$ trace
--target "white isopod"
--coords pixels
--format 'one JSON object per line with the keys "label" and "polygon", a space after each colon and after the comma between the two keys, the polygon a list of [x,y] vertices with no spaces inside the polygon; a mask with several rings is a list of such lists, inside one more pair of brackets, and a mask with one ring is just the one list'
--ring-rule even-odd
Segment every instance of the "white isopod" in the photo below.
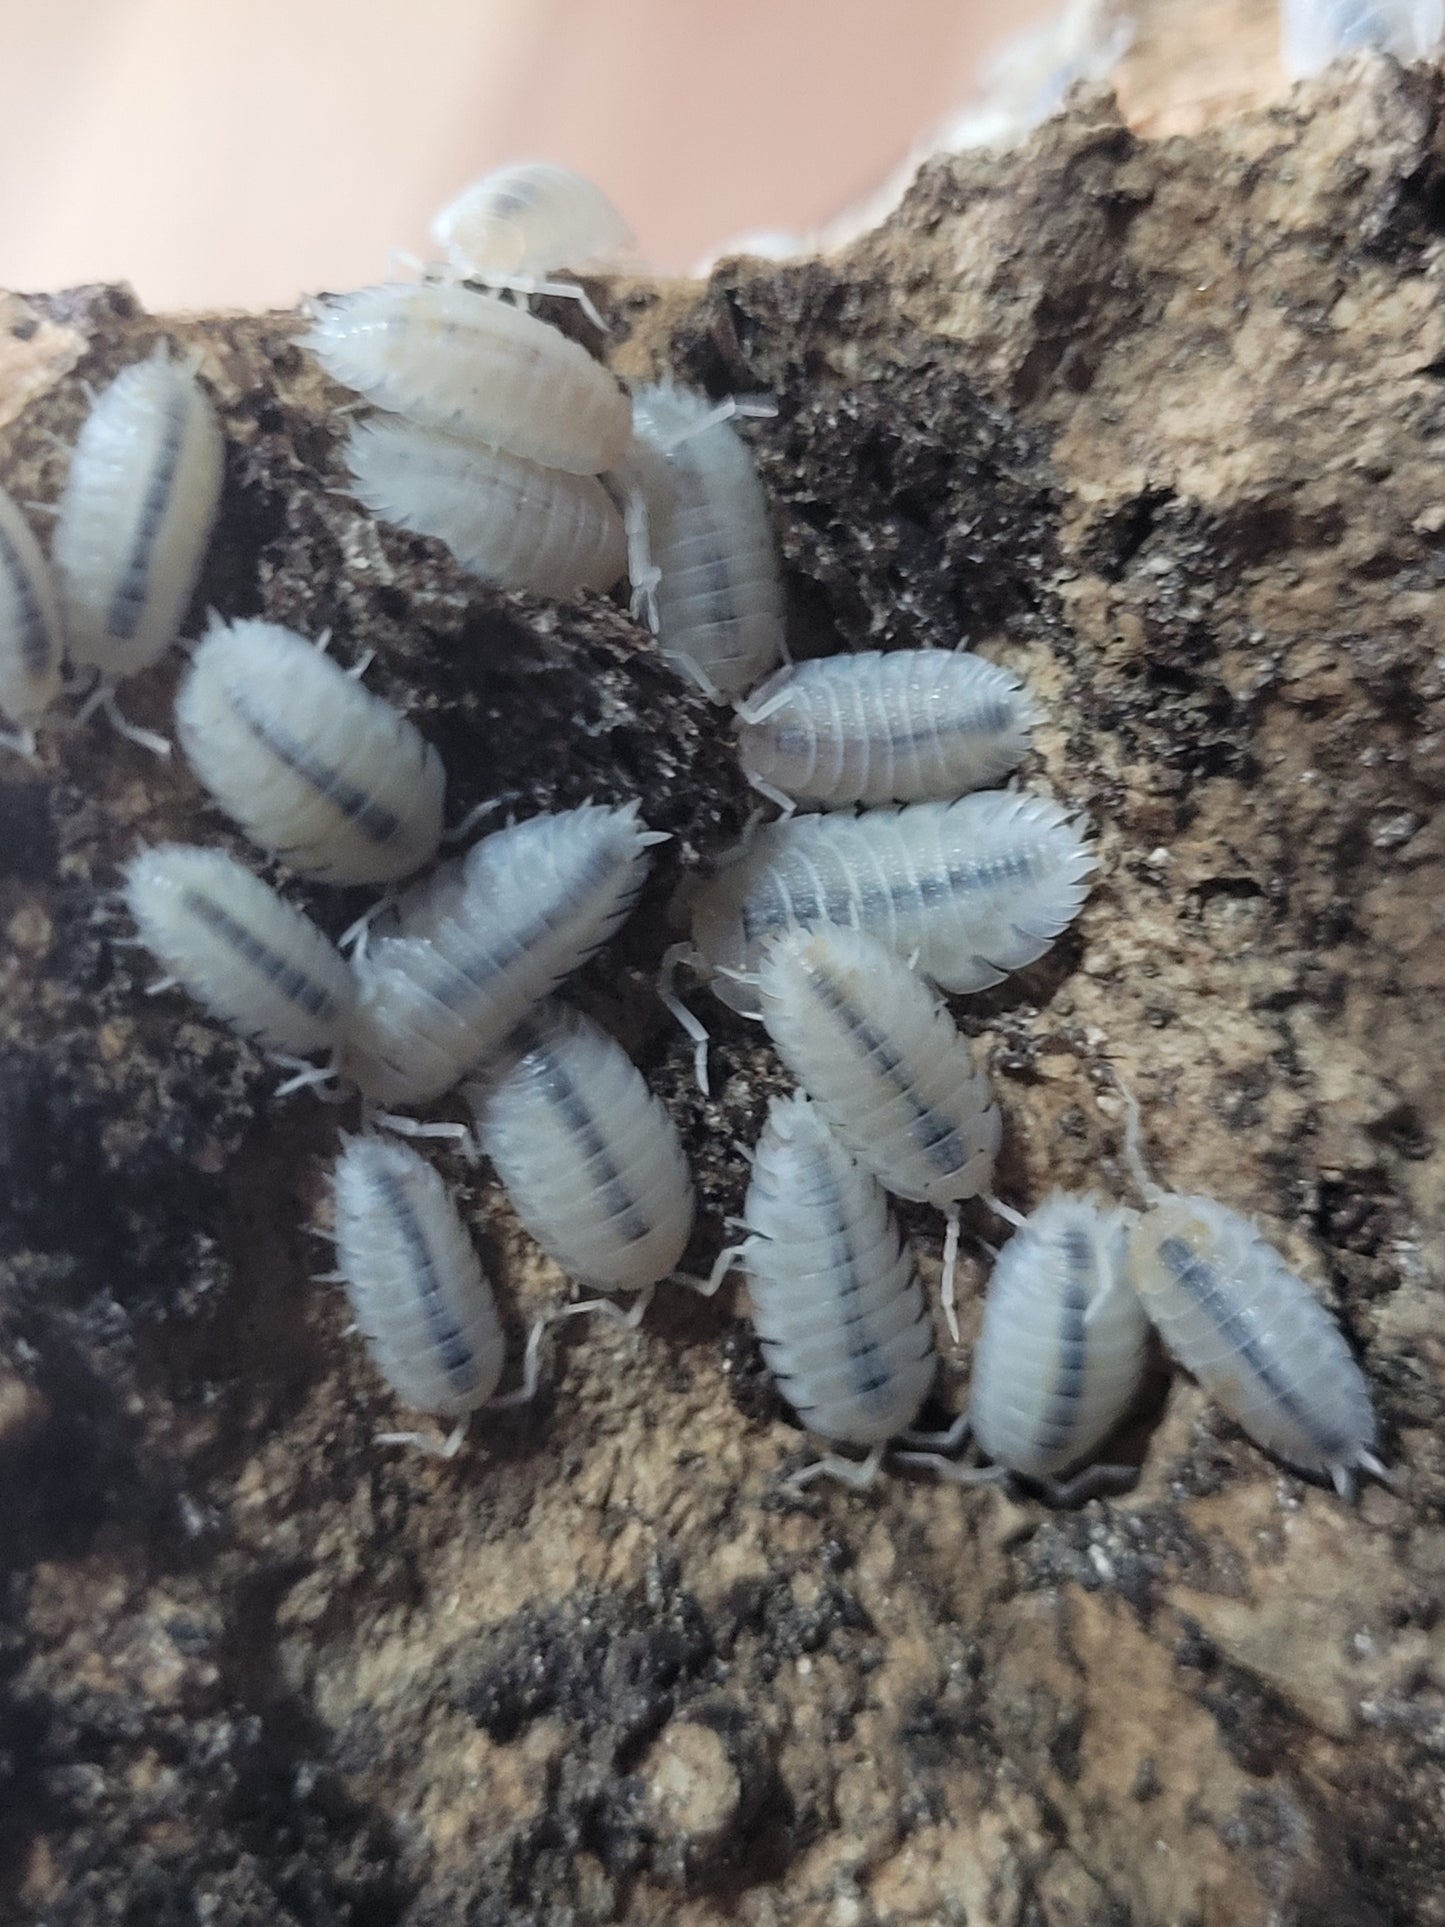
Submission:
{"label": "white isopod", "polygon": [[822,1438],[871,1447],[864,1462],[828,1457],[795,1476],[794,1484],[826,1473],[860,1485],[872,1482],[886,1442],[912,1423],[928,1394],[937,1369],[933,1335],[921,1286],[881,1186],[851,1158],[805,1095],[773,1100],[756,1153],[743,1217],[749,1235],[737,1250],[749,1279],[753,1321],[770,1368],[806,1427]]}
{"label": "white isopod", "polygon": [[1050,799],[1026,793],[991,790],[947,803],[925,802],[849,815],[805,816],[765,825],[697,897],[692,914],[693,943],[704,965],[716,973],[712,986],[721,1000],[750,1016],[759,1014],[752,974],[766,938],[792,926],[830,922],[868,930],[897,954],[916,959],[918,970],[947,992],[977,992],[1038,958],[1078,913],[1095,860],[1067,813]]}
{"label": "white isopod", "polygon": [[780,563],[764,492],[746,445],[706,397],[665,384],[644,389],[634,396],[633,415],[638,441],[651,459],[633,465],[648,505],[648,544],[655,569],[659,645],[712,694],[737,694],[750,687],[784,655],[783,596]]}
{"label": "white isopod", "polygon": [[1281,65],[1292,80],[1320,72],[1333,61],[1368,47],[1387,53],[1406,63],[1431,57],[1445,33],[1445,9],[1439,0],[1280,0]]}
{"label": "white isopod", "polygon": [[634,238],[624,218],[600,188],[580,174],[554,163],[530,162],[502,166],[466,188],[433,219],[432,237],[446,250],[451,268],[462,277],[533,292],[572,292],[568,283],[554,289],[539,279],[564,268],[579,271],[612,265],[634,247]]}
{"label": "white isopod", "polygon": [[830,806],[951,798],[998,781],[1024,758],[1039,713],[1016,676],[979,657],[942,650],[905,650],[833,656],[782,667],[741,705],[737,747],[745,773],[766,793]]}
{"label": "white isopod", "polygon": [[33,727],[60,691],[63,644],[58,600],[41,547],[12,498],[0,489],[0,711],[20,728],[15,738],[0,737],[0,744],[32,755],[34,748]]}
{"label": "white isopod", "polygon": [[209,1012],[274,1052],[293,1057],[336,1053],[356,996],[349,964],[311,921],[237,861],[218,850],[170,844],[143,850],[128,864],[123,892],[143,943]]}
{"label": "white isopod", "polygon": [[327,301],[303,342],[336,380],[411,421],[526,458],[545,467],[592,476],[617,467],[626,456],[633,432],[628,397],[608,370],[558,330],[509,303],[451,282],[374,286]]}
{"label": "white isopod", "polygon": [[598,1289],[646,1293],[676,1268],[691,1233],[695,1204],[692,1183],[676,1126],[618,1041],[572,1008],[553,1006],[524,1021],[486,1081],[469,1088],[481,1148],[490,1159],[523,1226],[570,1277]]}
{"label": "white isopod", "polygon": [[434,856],[441,834],[445,779],[439,756],[409,721],[295,632],[268,621],[216,622],[200,644],[177,698],[176,713],[181,741],[201,783],[259,847],[279,855],[294,869],[334,884],[375,883],[404,877]]}
{"label": "white isopod", "polygon": [[1125,1093],[1129,1122],[1126,1152],[1151,1207],[1139,1220],[1132,1239],[1132,1277],[1144,1309],[1173,1355],[1256,1442],[1291,1465],[1318,1476],[1328,1474],[1342,1496],[1351,1494],[1357,1468],[1388,1477],[1375,1452],[1377,1424],[1366,1379],[1330,1314],[1249,1219],[1211,1198],[1166,1193],[1151,1181],[1139,1155],[1138,1109]]}
{"label": "white isopod", "polygon": [[465,570],[502,587],[566,600],[588,589],[604,591],[614,586],[626,567],[627,545],[622,516],[596,478],[543,468],[518,456],[476,445],[395,418],[383,417],[352,425],[346,454],[356,498],[382,520],[444,542]]}
{"label": "white isopod", "polygon": [[531,819],[481,839],[464,857],[401,899],[399,932],[374,937],[355,967],[361,992],[346,1046],[346,1067],[369,1099],[414,1105],[439,1095],[457,1083],[566,977],[606,942],[629,912],[646,876],[648,847],[666,837],[647,829],[632,804],[619,808],[592,805]]}
{"label": "white isopod", "polygon": [[[505,1345],[493,1295],[474,1246],[440,1176],[413,1149],[389,1139],[363,1135],[348,1141],[332,1175],[337,1271],[376,1366],[393,1390],[416,1410],[461,1421],[441,1450],[449,1457],[460,1442],[466,1416],[490,1400],[504,1371]],[[427,1443],[415,1434],[383,1434],[391,1442]]]}
{"label": "white isopod", "polygon": [[988,1189],[1001,1139],[1003,1120],[969,1046],[938,999],[906,962],[865,931],[824,924],[782,933],[765,944],[759,968],[758,991],[763,1021],[782,1059],[846,1147],[894,1195],[944,1208],[949,1218],[944,1258],[943,1304],[955,1337],[954,1284],[959,1202]]}
{"label": "white isopod", "polygon": [[59,506],[52,548],[69,655],[75,663],[95,666],[107,678],[128,677],[151,666],[175,640],[190,603],[215,521],[223,476],[224,440],[213,406],[187,363],[173,362],[163,342],[149,359],[125,368],[99,396],[80,432]]}

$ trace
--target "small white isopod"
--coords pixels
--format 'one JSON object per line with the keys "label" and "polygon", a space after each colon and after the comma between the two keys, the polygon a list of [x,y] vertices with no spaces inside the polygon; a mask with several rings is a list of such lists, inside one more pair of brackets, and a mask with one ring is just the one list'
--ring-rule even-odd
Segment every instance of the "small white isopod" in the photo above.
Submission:
{"label": "small white isopod", "polygon": [[[377,1368],[395,1392],[416,1410],[460,1421],[439,1452],[450,1457],[460,1444],[467,1416],[486,1403],[518,1402],[516,1398],[492,1401],[505,1364],[505,1343],[493,1295],[472,1241],[439,1174],[411,1147],[373,1135],[349,1140],[332,1173],[337,1272]],[[535,1387],[535,1346],[529,1346],[522,1397]],[[423,1435],[382,1434],[385,1442],[413,1443],[435,1450]]]}
{"label": "small white isopod", "polygon": [[0,737],[0,744],[30,756],[34,751],[34,726],[60,691],[63,642],[58,598],[41,548],[12,497],[0,489],[0,711],[19,727],[15,737]]}
{"label": "small white isopod", "polygon": [[344,1052],[346,1067],[368,1099],[412,1105],[440,1095],[458,1082],[567,976],[608,940],[631,910],[647,872],[649,847],[666,836],[647,829],[631,803],[623,808],[593,805],[533,818],[483,838],[463,857],[405,895],[398,906],[399,930],[374,937],[355,965],[360,994]]}
{"label": "small white isopod", "polygon": [[1126,1148],[1135,1177],[1150,1203],[1132,1234],[1132,1277],[1141,1302],[1168,1349],[1254,1441],[1300,1471],[1329,1476],[1342,1496],[1351,1496],[1357,1469],[1389,1479],[1375,1452],[1377,1424],[1366,1379],[1331,1315],[1248,1218],[1211,1198],[1167,1193],[1151,1182],[1140,1155],[1138,1113],[1132,1097],[1124,1092],[1129,1124]]}
{"label": "small white isopod", "polygon": [[999,781],[1024,758],[1039,713],[1018,678],[984,659],[964,653],[930,649],[836,655],[783,667],[753,692],[739,709],[738,752],[746,775],[765,793],[826,806],[952,798]]}
{"label": "small white isopod", "polygon": [[509,303],[450,282],[425,282],[370,287],[325,301],[313,328],[301,339],[335,379],[381,406],[418,424],[517,455],[545,467],[591,477],[620,466],[633,438],[629,399],[611,373],[559,330]]}
{"label": "small white isopod", "polygon": [[187,361],[173,361],[162,342],[150,358],[124,369],[97,398],[76,442],[59,506],[52,548],[69,656],[78,664],[95,666],[107,678],[128,677],[151,666],[176,639],[193,594],[217,514],[223,475],[224,440],[213,406]]}
{"label": "small white isopod", "polygon": [[933,1204],[948,1214],[941,1295],[955,1339],[954,1279],[960,1202],[989,1189],[1002,1132],[1002,1118],[968,1044],[935,994],[905,961],[865,931],[825,924],[782,932],[764,945],[757,986],[763,1022],[784,1063],[848,1149],[895,1196]]}
{"label": "small white isopod", "polygon": [[619,211],[597,185],[570,169],[552,163],[534,162],[502,166],[466,188],[433,219],[432,236],[446,251],[451,270],[461,278],[521,292],[585,297],[574,284],[550,279],[559,270],[583,271],[614,266],[635,246],[634,237]]}
{"label": "small white isopod", "polygon": [[484,1081],[468,1088],[481,1148],[491,1161],[523,1226],[568,1276],[595,1289],[645,1293],[634,1310],[639,1316],[654,1285],[674,1271],[689,1240],[695,1209],[693,1186],[678,1132],[668,1113],[617,1040],[577,1010],[554,1004],[522,1022]]}
{"label": "small white isopod", "polygon": [[443,541],[466,571],[504,588],[568,600],[588,589],[604,591],[616,584],[627,564],[627,544],[622,515],[596,478],[544,468],[517,455],[476,445],[391,416],[352,425],[346,446],[355,497],[383,521]]}
{"label": "small white isopod", "polygon": [[233,858],[219,850],[171,844],[142,850],[127,866],[123,893],[143,943],[206,1009],[238,1032],[289,1058],[336,1053],[356,996],[351,967],[313,922]]}
{"label": "small white isopod", "polygon": [[872,1483],[886,1444],[913,1421],[931,1389],[936,1369],[933,1333],[921,1285],[882,1188],[834,1137],[814,1105],[802,1094],[773,1100],[756,1152],[744,1210],[745,1242],[719,1261],[739,1257],[748,1276],[754,1325],[770,1368],[807,1429],[825,1439],[870,1447],[865,1461],[829,1456],[793,1476],[793,1485],[827,1474],[859,1486]]}
{"label": "small white isopod", "polygon": [[711,694],[734,695],[747,689],[776,664],[784,652],[784,609],[780,562],[765,495],[747,446],[707,397],[664,384],[640,390],[633,398],[633,415],[638,441],[653,459],[633,466],[646,500],[650,555],[658,573],[655,590],[659,646]]}
{"label": "small white isopod", "polygon": [[303,638],[281,625],[254,619],[213,625],[197,649],[175,704],[180,739],[197,776],[217,802],[261,849],[277,854],[296,871],[336,884],[377,883],[405,877],[434,856],[441,834],[445,779],[440,757],[408,720]]}
{"label": "small white isopod", "polygon": [[948,992],[978,992],[1040,957],[1080,911],[1096,861],[1067,812],[1045,796],[985,790],[950,803],[926,802],[862,812],[804,816],[765,825],[698,895],[692,910],[693,944],[721,1000],[747,1015],[758,1015],[754,974],[765,938],[792,926],[830,922],[868,930],[898,955],[913,958],[920,973]]}

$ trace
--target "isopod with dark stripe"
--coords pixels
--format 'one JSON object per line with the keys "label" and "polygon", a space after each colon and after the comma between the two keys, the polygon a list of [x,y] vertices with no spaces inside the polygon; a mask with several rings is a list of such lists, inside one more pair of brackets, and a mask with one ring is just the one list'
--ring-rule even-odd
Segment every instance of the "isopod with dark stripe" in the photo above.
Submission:
{"label": "isopod with dark stripe", "polygon": [[43,552],[15,502],[0,489],[0,711],[19,727],[15,738],[0,737],[0,742],[27,755],[34,752],[34,726],[60,691],[63,647],[59,602]]}
{"label": "isopod with dark stripe", "polygon": [[533,162],[501,166],[464,190],[434,218],[431,235],[446,251],[450,269],[457,277],[524,294],[549,294],[575,298],[598,327],[603,325],[584,290],[572,282],[553,279],[558,270],[582,271],[615,265],[634,245],[634,238],[621,214],[598,186],[573,170],[551,163]]}

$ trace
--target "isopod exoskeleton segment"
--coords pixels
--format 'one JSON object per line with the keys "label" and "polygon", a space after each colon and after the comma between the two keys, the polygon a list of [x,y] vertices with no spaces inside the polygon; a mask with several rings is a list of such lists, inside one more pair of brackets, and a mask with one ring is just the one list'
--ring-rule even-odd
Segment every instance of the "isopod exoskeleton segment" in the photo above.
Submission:
{"label": "isopod exoskeleton segment", "polygon": [[7,493],[0,489],[0,711],[23,732],[15,747],[32,748],[31,730],[60,691],[63,644],[59,602],[43,552],[18,507]]}
{"label": "isopod exoskeleton segment", "polygon": [[443,208],[432,223],[432,236],[446,250],[451,268],[460,276],[524,285],[528,278],[608,266],[631,249],[635,241],[622,215],[597,185],[570,169],[552,163],[532,162],[503,165],[469,186]]}

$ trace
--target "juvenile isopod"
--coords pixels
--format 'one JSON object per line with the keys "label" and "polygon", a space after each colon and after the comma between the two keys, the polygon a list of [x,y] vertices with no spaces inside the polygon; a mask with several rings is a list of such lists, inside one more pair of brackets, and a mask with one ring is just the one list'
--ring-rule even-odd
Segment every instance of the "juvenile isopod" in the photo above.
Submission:
{"label": "juvenile isopod", "polygon": [[548,468],[592,476],[619,466],[628,451],[632,430],[628,398],[609,371],[558,330],[512,304],[451,282],[375,286],[328,300],[303,342],[337,381],[416,423],[514,454]]}
{"label": "juvenile isopod", "polygon": [[177,698],[176,713],[181,742],[201,783],[258,847],[276,854],[297,871],[337,884],[386,882],[406,876],[434,856],[441,834],[445,778],[439,756],[409,721],[295,632],[268,621],[216,622],[199,645]]}
{"label": "juvenile isopod", "polygon": [[129,366],[99,395],[77,439],[59,506],[52,548],[68,650],[73,662],[96,667],[107,678],[128,677],[151,666],[176,639],[191,600],[215,521],[223,476],[224,440],[214,409],[188,363],[172,361],[163,342],[149,359]]}
{"label": "juvenile isopod", "polygon": [[1039,713],[1016,676],[979,657],[942,650],[902,650],[839,655],[784,666],[757,689],[740,709],[737,749],[745,772],[764,791],[826,806],[951,798],[999,781],[1024,758]]}
{"label": "juvenile isopod", "polygon": [[824,924],[781,933],[764,946],[757,985],[763,1021],[785,1064],[847,1148],[895,1196],[936,1205],[949,1216],[944,1258],[943,1304],[955,1337],[954,1280],[960,1201],[989,1189],[1003,1125],[984,1074],[975,1069],[971,1048],[929,986],[898,956],[865,931]]}
{"label": "juvenile isopod", "polygon": [[925,802],[847,815],[804,816],[763,826],[698,896],[693,906],[692,939],[704,965],[715,973],[712,987],[723,1001],[748,1015],[759,1014],[752,977],[766,938],[792,926],[830,922],[867,930],[897,954],[914,959],[921,974],[949,992],[980,992],[1042,955],[1079,912],[1095,860],[1066,811],[1046,797],[992,790],[947,803]]}
{"label": "juvenile isopod", "polygon": [[585,271],[614,265],[634,247],[634,237],[620,213],[596,184],[566,167],[535,162],[502,166],[468,187],[434,218],[432,236],[446,251],[450,267],[457,276],[526,293],[554,293],[586,298],[574,284],[549,279],[559,270]]}
{"label": "juvenile isopod", "polygon": [[349,964],[311,921],[237,861],[218,850],[171,844],[143,850],[128,864],[123,892],[143,943],[209,1012],[274,1053],[295,1057],[335,1053],[355,999],[355,986]]}
{"label": "juvenile isopod", "polygon": [[346,454],[356,498],[380,519],[444,542],[465,570],[502,587],[566,600],[588,589],[604,591],[614,586],[626,567],[627,546],[622,515],[595,477],[547,469],[521,457],[466,442],[389,416],[352,425]]}
{"label": "juvenile isopod", "polygon": [[783,596],[780,563],[764,493],[747,446],[707,398],[666,384],[641,390],[633,399],[633,418],[645,460],[633,463],[647,503],[649,549],[657,574],[655,595],[660,647],[713,694],[737,694],[753,685],[784,653]]}
{"label": "juvenile isopod", "polygon": [[355,967],[361,994],[345,1046],[346,1067],[369,1099],[413,1105],[439,1095],[457,1083],[569,974],[606,942],[630,911],[646,875],[649,846],[666,838],[648,830],[632,804],[619,808],[592,805],[531,819],[481,839],[463,858],[405,894],[398,908],[399,928],[374,937]]}
{"label": "juvenile isopod", "polygon": [[1351,1495],[1356,1469],[1387,1477],[1375,1451],[1377,1424],[1366,1379],[1329,1312],[1249,1219],[1212,1198],[1165,1193],[1148,1178],[1139,1153],[1137,1108],[1126,1093],[1129,1116],[1128,1155],[1151,1207],[1140,1217],[1132,1239],[1132,1277],[1145,1311],[1171,1352],[1256,1443],[1303,1472],[1329,1476],[1342,1496]]}
{"label": "juvenile isopod", "polygon": [[818,1111],[803,1094],[773,1100],[755,1158],[743,1216],[748,1235],[737,1251],[749,1280],[753,1322],[770,1368],[807,1429],[822,1438],[871,1448],[864,1462],[830,1456],[795,1476],[793,1484],[827,1473],[859,1486],[872,1482],[886,1444],[914,1420],[934,1381],[936,1357],[923,1291],[882,1189],[833,1136]]}
{"label": "juvenile isopod", "polygon": [[0,737],[0,744],[32,755],[34,748],[33,728],[60,690],[63,647],[58,599],[40,546],[12,498],[0,489],[0,711],[19,727],[13,738]]}
{"label": "juvenile isopod", "polygon": [[[337,1271],[378,1371],[405,1402],[420,1411],[460,1421],[440,1451],[450,1457],[460,1443],[467,1415],[492,1399],[505,1365],[505,1344],[493,1295],[473,1243],[439,1174],[408,1146],[375,1136],[359,1136],[348,1141],[331,1174]],[[522,1397],[535,1387],[535,1331],[527,1362]],[[387,1441],[426,1444],[424,1437],[406,1433],[381,1435]]]}
{"label": "juvenile isopod", "polygon": [[688,1241],[694,1216],[693,1186],[676,1126],[619,1043],[591,1020],[571,1008],[554,1004],[523,1021],[485,1081],[468,1088],[481,1148],[494,1167],[522,1224],[563,1271],[575,1280],[602,1290],[646,1293],[676,1268]]}

